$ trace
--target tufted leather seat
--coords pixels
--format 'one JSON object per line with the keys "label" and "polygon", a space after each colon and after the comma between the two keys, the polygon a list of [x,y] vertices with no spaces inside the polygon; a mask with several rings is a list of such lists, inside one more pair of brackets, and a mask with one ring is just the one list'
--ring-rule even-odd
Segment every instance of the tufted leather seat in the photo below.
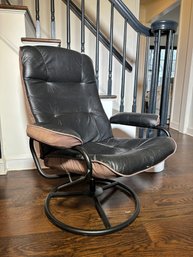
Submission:
{"label": "tufted leather seat", "polygon": [[[88,166],[91,165],[92,173],[91,177],[106,178],[120,176],[130,176],[146,170],[163,161],[175,152],[176,146],[174,141],[170,136],[162,137],[126,139],[114,138],[110,123],[116,123],[135,126],[153,128],[158,128],[159,122],[159,115],[151,114],[119,113],[113,116],[109,121],[104,111],[98,94],[92,62],[88,56],[74,51],[61,48],[42,46],[25,46],[20,49],[21,68],[25,94],[26,94],[28,109],[30,112],[31,121],[27,128],[27,134],[33,140],[40,142],[41,157],[44,161],[45,165],[52,168],[87,176],[88,172]],[[34,157],[37,166],[41,174],[45,175],[37,163],[37,158]],[[86,162],[84,155],[87,155],[91,163]],[[34,150],[32,148],[32,154],[34,155]]]}

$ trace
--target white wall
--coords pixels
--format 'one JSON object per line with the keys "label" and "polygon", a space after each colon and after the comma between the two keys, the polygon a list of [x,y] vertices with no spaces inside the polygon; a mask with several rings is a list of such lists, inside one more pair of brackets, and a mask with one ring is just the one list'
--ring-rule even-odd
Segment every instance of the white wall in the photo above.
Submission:
{"label": "white wall", "polygon": [[181,8],[179,29],[178,46],[177,61],[175,78],[174,83],[173,104],[172,108],[171,123],[171,127],[179,131],[193,136],[193,120],[192,116],[193,86],[193,34],[193,0],[181,0]]}
{"label": "white wall", "polygon": [[188,103],[187,107],[188,111],[187,120],[187,126],[186,130],[185,130],[187,134],[193,136],[193,116],[192,112],[193,108],[193,88],[192,84],[193,80],[193,55],[192,53],[191,64],[191,68],[190,75],[189,86],[188,99]]}
{"label": "white wall", "polygon": [[21,37],[26,35],[25,11],[21,10],[12,10],[0,9],[0,24],[4,24],[0,28],[0,76],[1,80],[0,87],[0,123],[1,143],[2,157],[4,169],[2,173],[8,170],[13,169],[25,168],[25,164],[31,156],[28,145],[28,139],[24,136],[26,132],[27,115],[26,114],[22,89],[21,84],[19,68],[19,57],[18,59],[19,47],[21,44]]}

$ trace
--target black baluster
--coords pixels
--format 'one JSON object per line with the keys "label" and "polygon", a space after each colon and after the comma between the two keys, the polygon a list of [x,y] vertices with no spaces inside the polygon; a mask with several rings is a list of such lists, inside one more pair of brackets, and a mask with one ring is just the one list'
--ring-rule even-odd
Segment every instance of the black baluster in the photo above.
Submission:
{"label": "black baluster", "polygon": [[51,11],[51,38],[54,39],[55,37],[55,7],[54,0],[52,0],[50,1]]}
{"label": "black baluster", "polygon": [[67,49],[70,49],[71,40],[70,25],[70,0],[67,0]]}
{"label": "black baluster", "polygon": [[85,52],[85,1],[83,0],[81,2],[81,52]]}
{"label": "black baluster", "polygon": [[165,56],[163,74],[162,89],[160,107],[160,124],[161,126],[165,126],[167,124],[168,112],[169,99],[170,91],[170,82],[172,65],[173,53],[173,32],[171,29],[167,35]]}
{"label": "black baluster", "polygon": [[[144,69],[143,86],[142,98],[141,109],[141,113],[146,113],[148,110],[146,100],[146,95],[148,83],[148,72],[149,66],[148,68],[149,61],[148,63],[149,59],[149,55],[150,41],[150,37],[146,37],[146,46],[144,62]],[[140,128],[139,131],[139,136],[140,138],[144,137],[144,131],[147,129]]]}
{"label": "black baluster", "polygon": [[126,55],[126,51],[127,35],[127,21],[125,18],[124,24],[124,28],[123,45],[123,57],[122,70],[121,87],[121,97],[120,108],[120,112],[123,112],[124,110],[124,104],[125,88],[125,65]]}
{"label": "black baluster", "polygon": [[99,37],[100,21],[100,0],[97,0],[97,4],[96,17],[96,52],[95,63],[95,67],[96,81],[97,87],[99,90]]}
{"label": "black baluster", "polygon": [[145,54],[144,67],[144,71],[143,86],[142,101],[141,110],[142,114],[143,112],[147,112],[147,106],[145,106],[146,102],[145,101],[145,96],[147,91],[148,79],[148,68],[149,70],[148,63],[149,65],[148,61],[150,44],[150,38],[148,37],[146,37],[146,47]]}
{"label": "black baluster", "polygon": [[161,30],[157,30],[155,34],[155,39],[154,54],[153,61],[152,74],[151,83],[150,94],[149,105],[148,112],[151,113],[155,113],[156,109],[157,91],[158,82],[159,76],[160,56],[160,44],[161,34]]}
{"label": "black baluster", "polygon": [[107,94],[110,95],[112,94],[112,63],[113,57],[112,59],[113,55],[113,36],[114,20],[114,6],[115,5],[111,4],[111,10],[110,27],[110,41],[109,56],[109,60],[108,77],[108,87]]}
{"label": "black baluster", "polygon": [[138,76],[139,64],[139,60],[140,44],[140,33],[138,33],[137,36],[137,41],[136,54],[135,69],[134,85],[133,95],[133,99],[132,112],[136,112],[136,111],[137,103],[136,105],[137,99],[137,94],[138,80]]}
{"label": "black baluster", "polygon": [[35,5],[36,19],[36,38],[40,38],[41,36],[40,20],[39,7],[39,0],[35,0]]}

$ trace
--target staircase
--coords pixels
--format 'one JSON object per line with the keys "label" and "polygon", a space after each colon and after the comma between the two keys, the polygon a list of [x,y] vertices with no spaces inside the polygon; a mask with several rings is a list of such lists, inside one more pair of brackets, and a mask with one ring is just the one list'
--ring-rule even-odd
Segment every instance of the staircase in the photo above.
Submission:
{"label": "staircase", "polygon": [[[25,4],[26,1],[1,1],[0,10],[8,10],[12,10],[12,16],[16,11],[23,12],[23,21],[25,27],[19,37],[20,42],[14,43],[0,32],[0,40],[8,46],[12,55],[18,60],[18,54],[19,46],[23,44],[49,44],[73,49],[88,54],[92,59],[95,67],[96,79],[100,95],[108,116],[116,112],[121,111],[146,112],[155,113],[157,104],[157,89],[161,87],[161,97],[159,109],[160,117],[160,125],[164,126],[168,126],[168,105],[169,99],[171,66],[173,43],[173,36],[178,25],[172,21],[162,21],[153,23],[150,27],[146,27],[137,20],[139,9],[139,1],[130,0],[128,7],[120,0],[96,0],[86,1],[82,0],[40,1],[31,1],[28,7],[13,5],[14,4]],[[6,114],[1,114],[2,155],[5,160],[4,164],[5,170],[31,168],[31,159],[28,149],[28,144],[27,139],[23,142],[18,143],[25,134],[25,127],[27,122],[27,118],[22,100],[22,94],[20,91],[18,99],[19,102],[12,117],[17,125],[17,118],[23,117],[21,124],[7,135],[7,129],[13,127],[12,122],[7,121]],[[162,83],[158,85],[159,68],[160,58],[160,47],[164,45],[166,50]],[[150,46],[154,48],[152,72],[148,75],[148,59]],[[15,90],[21,86],[19,84],[13,91],[5,89],[8,100],[10,94],[17,95],[19,91]],[[5,107],[9,109],[9,104],[5,103],[4,107],[0,106],[0,110]],[[150,98],[146,99],[147,90]],[[13,146],[13,142],[16,142],[17,147]],[[15,152],[9,149],[15,149]]]}

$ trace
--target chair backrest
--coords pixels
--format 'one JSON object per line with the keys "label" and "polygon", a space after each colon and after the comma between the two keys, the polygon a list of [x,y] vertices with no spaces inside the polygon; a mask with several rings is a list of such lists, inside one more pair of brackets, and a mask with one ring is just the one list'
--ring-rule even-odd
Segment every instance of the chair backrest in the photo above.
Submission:
{"label": "chair backrest", "polygon": [[20,58],[21,62],[23,83],[32,114],[36,123],[42,123],[58,124],[61,130],[67,126],[76,131],[77,131],[84,143],[91,141],[100,141],[112,136],[111,126],[102,106],[98,93],[92,61],[87,55],[76,52],[72,50],[57,47],[45,46],[25,46],[20,48]]}

